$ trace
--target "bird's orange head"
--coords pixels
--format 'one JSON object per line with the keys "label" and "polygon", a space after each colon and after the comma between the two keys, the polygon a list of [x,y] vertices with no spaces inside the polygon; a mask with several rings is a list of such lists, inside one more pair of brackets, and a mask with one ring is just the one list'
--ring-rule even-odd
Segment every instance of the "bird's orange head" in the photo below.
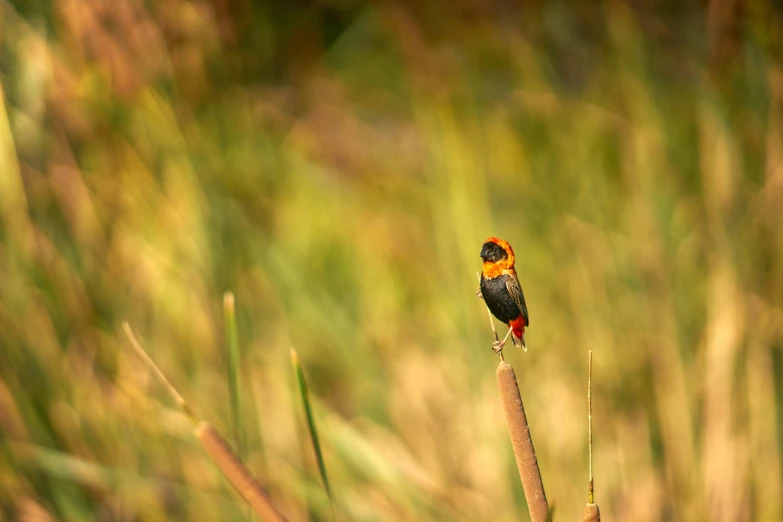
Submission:
{"label": "bird's orange head", "polygon": [[491,237],[484,242],[480,255],[483,261],[483,273],[485,277],[490,278],[497,277],[505,272],[514,270],[515,256],[513,250],[508,242],[502,239]]}

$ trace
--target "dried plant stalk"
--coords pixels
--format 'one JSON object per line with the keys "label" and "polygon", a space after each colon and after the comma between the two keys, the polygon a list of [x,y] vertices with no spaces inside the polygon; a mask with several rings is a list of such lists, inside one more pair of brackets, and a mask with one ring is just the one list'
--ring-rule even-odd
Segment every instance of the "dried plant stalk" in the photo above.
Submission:
{"label": "dried plant stalk", "polygon": [[206,451],[218,466],[229,481],[237,491],[253,509],[255,513],[265,521],[271,521],[282,522],[286,521],[285,517],[274,507],[263,489],[251,474],[220,433],[209,423],[202,421],[195,428],[194,433]]}
{"label": "dried plant stalk", "polygon": [[499,390],[515,456],[532,522],[546,522],[549,518],[549,509],[524,409],[515,374],[513,367],[501,360],[496,372]]}
{"label": "dried plant stalk", "polygon": [[199,420],[188,404],[155,363],[136,338],[128,322],[123,322],[123,328],[128,339],[137,356],[146,364],[148,368],[157,378],[160,384],[162,384],[174,401],[188,416],[195,425]]}

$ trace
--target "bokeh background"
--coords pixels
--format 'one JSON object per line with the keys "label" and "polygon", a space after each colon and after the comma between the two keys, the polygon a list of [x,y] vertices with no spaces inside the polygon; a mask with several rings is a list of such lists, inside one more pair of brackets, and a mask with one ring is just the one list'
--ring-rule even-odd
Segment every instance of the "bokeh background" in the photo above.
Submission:
{"label": "bokeh background", "polygon": [[[783,15],[780,3],[749,0],[633,2],[530,2],[430,1],[0,0],[0,520],[250,520],[249,512],[194,439],[187,420],[128,347],[120,326],[125,319],[195,411],[233,439],[277,505],[292,520],[331,520],[332,514],[318,477],[288,354],[295,347],[308,377],[339,520],[526,520],[527,512],[497,393],[490,332],[482,302],[474,297],[481,244],[488,235],[510,240],[531,313],[527,354],[509,347],[506,359],[516,368],[554,520],[577,520],[587,499],[586,369],[588,348],[594,351],[594,462],[597,500],[605,520],[783,521],[780,418],[783,393]],[[222,295],[235,292],[241,353],[239,436],[233,433]]]}

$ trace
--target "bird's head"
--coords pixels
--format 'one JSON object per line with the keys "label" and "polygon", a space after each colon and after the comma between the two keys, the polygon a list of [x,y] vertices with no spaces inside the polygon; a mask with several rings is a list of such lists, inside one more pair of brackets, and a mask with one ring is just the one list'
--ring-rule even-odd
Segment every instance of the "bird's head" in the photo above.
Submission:
{"label": "bird's head", "polygon": [[514,266],[515,258],[514,252],[507,241],[492,237],[484,242],[480,255],[485,264],[497,264],[504,268],[511,268]]}

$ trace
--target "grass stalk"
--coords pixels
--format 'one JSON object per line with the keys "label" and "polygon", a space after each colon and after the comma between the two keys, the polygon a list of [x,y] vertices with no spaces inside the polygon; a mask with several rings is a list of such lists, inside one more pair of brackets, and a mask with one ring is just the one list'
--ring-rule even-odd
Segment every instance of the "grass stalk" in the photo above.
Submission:
{"label": "grass stalk", "polygon": [[498,386],[515,457],[532,522],[545,522],[550,520],[550,513],[526,416],[514,370],[506,361],[501,361],[496,371]]}
{"label": "grass stalk", "polygon": [[239,375],[240,357],[235,308],[235,298],[233,292],[229,291],[224,294],[224,310],[225,332],[228,348],[228,375],[230,398],[231,421],[233,436],[239,455],[243,457],[246,455],[245,450],[244,432],[242,424],[240,397],[240,379]]}
{"label": "grass stalk", "polygon": [[328,480],[326,469],[322,453],[316,425],[309,397],[309,392],[304,373],[295,350],[291,348],[291,356],[292,364],[296,377],[299,391],[303,405],[309,433],[320,477],[327,495],[334,511],[334,500]]}

